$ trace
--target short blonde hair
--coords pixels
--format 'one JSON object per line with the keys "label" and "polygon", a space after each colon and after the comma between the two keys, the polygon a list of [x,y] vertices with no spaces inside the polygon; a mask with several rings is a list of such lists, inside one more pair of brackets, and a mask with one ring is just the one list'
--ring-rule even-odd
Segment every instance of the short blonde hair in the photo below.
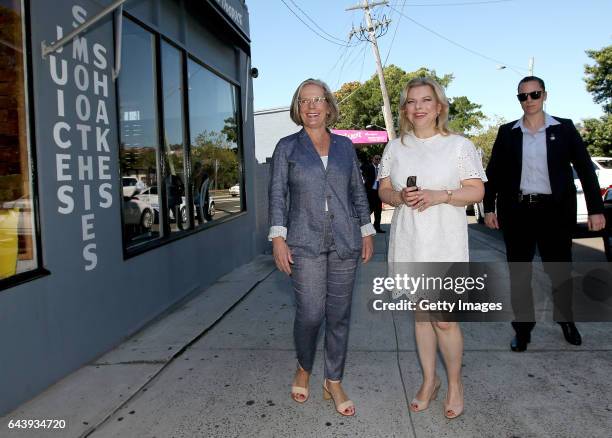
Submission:
{"label": "short blonde hair", "polygon": [[339,116],[339,111],[337,102],[335,97],[326,83],[317,79],[309,78],[302,82],[295,91],[290,108],[290,116],[293,122],[303,127],[303,121],[300,114],[299,103],[299,98],[302,88],[307,85],[315,85],[321,87],[324,92],[324,96],[328,105],[329,112],[326,119],[326,126],[331,126],[336,122]]}
{"label": "short blonde hair", "polygon": [[435,96],[437,103],[440,103],[442,108],[436,120],[436,128],[440,134],[445,135],[451,134],[448,125],[449,102],[441,85],[436,81],[428,77],[419,77],[409,81],[404,88],[401,93],[399,110],[400,114],[400,134],[401,138],[414,130],[414,126],[408,119],[405,113],[404,109],[407,99],[409,91],[413,88],[421,86],[429,86],[432,90]]}

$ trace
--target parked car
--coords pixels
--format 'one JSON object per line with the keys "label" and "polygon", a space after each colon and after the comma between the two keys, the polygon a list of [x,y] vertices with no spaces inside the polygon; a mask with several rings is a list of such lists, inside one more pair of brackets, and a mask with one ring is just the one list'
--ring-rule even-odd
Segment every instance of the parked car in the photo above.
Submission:
{"label": "parked car", "polygon": [[[152,186],[142,191],[138,196],[141,199],[149,203],[154,210],[155,214],[155,222],[159,222],[159,201],[158,186]],[[215,214],[215,202],[212,195],[208,194],[208,208],[206,212],[204,212],[204,218],[210,221]],[[187,223],[187,212],[185,198],[183,195],[181,198],[181,203],[179,207],[181,218],[180,226]],[[194,205],[194,210],[196,214],[196,219],[200,219],[200,213],[198,207],[199,203],[197,199]],[[174,211],[170,211],[170,220],[175,222]]]}
{"label": "parked car", "polygon": [[230,187],[229,192],[229,194],[233,197],[239,196],[240,194],[240,185],[238,184],[233,185],[235,186]]}
{"label": "parked car", "polygon": [[603,240],[605,252],[608,261],[612,263],[612,186],[605,191],[604,197],[604,210],[606,221],[606,226],[605,230],[603,234]]}
{"label": "parked car", "polygon": [[154,223],[154,210],[152,206],[139,198],[139,190],[135,188],[132,196],[123,196],[123,207],[124,225],[131,226],[137,234],[147,232],[151,229]]}
{"label": "parked car", "polygon": [[592,161],[594,165],[596,175],[597,175],[601,191],[603,197],[608,188],[612,187],[612,157],[592,157]]}
{"label": "parked car", "polygon": [[135,177],[131,176],[122,176],[122,188],[123,196],[130,197],[134,195],[136,190],[142,191],[146,186],[144,182]]}

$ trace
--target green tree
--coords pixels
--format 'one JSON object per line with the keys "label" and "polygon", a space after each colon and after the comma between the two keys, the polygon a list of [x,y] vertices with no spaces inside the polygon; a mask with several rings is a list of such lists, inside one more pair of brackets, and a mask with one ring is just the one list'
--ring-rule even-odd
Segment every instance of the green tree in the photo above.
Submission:
{"label": "green tree", "polygon": [[449,127],[452,131],[462,133],[467,133],[474,129],[478,129],[482,128],[481,121],[486,117],[482,111],[480,111],[481,105],[471,102],[466,96],[460,96],[451,99],[449,111]]}
{"label": "green tree", "polygon": [[[363,129],[368,125],[385,126],[381,107],[383,101],[377,74],[373,76],[362,84],[358,82],[350,82],[343,84],[335,94],[340,106],[340,118],[335,127],[339,129]],[[413,78],[426,76],[434,79],[446,88],[453,81],[453,74],[438,76],[435,70],[429,70],[424,67],[412,72],[407,72],[394,65],[390,65],[384,69],[385,80],[389,96],[394,123],[397,130],[399,126],[399,107],[400,95],[406,83]],[[451,125],[453,130],[463,133],[480,127],[481,120],[485,118],[484,114],[479,111],[480,106],[471,102],[463,96],[451,98]]]}
{"label": "green tree", "polygon": [[593,94],[593,100],[597,103],[602,104],[605,112],[612,115],[612,44],[599,50],[587,50],[586,52],[589,57],[595,61],[595,65],[585,65],[585,79],[587,91]]}
{"label": "green tree", "polygon": [[470,139],[481,153],[482,161],[483,166],[486,168],[490,158],[493,145],[495,141],[498,132],[499,126],[506,122],[501,118],[496,120],[492,125],[485,129],[481,129],[474,134],[469,136]]}
{"label": "green tree", "polygon": [[584,120],[581,132],[583,138],[588,147],[589,153],[593,156],[612,156],[612,114],[608,114],[598,119],[593,118]]}
{"label": "green tree", "polygon": [[197,135],[191,149],[191,159],[193,163],[199,162],[202,163],[203,170],[209,175],[214,188],[219,189],[227,189],[239,181],[239,162],[237,154],[237,149],[234,144],[228,142],[226,134],[221,132],[203,130],[203,132]]}

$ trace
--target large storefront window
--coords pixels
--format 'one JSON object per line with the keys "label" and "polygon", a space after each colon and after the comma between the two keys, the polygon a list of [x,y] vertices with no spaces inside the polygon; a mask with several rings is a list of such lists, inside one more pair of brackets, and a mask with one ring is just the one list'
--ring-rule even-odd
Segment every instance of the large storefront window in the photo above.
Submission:
{"label": "large storefront window", "polygon": [[162,42],[161,50],[162,70],[162,86],[164,121],[164,176],[166,191],[166,201],[169,223],[171,232],[176,232],[189,227],[189,211],[186,201],[184,162],[185,153],[184,140],[183,93],[182,81],[183,77],[182,58],[182,53],[177,49],[166,42]]}
{"label": "large storefront window", "polygon": [[20,273],[33,270],[38,267],[36,236],[34,221],[35,212],[32,191],[33,186],[30,165],[27,117],[27,95],[25,75],[23,33],[23,12],[20,0],[2,0],[0,4],[0,280],[8,278]]}
{"label": "large storefront window", "polygon": [[[130,250],[152,241],[162,242],[168,238],[243,211],[242,159],[238,88],[189,57],[188,53],[126,17],[123,21],[122,64],[118,87],[120,114],[121,146],[120,156],[123,188],[123,223],[126,247]],[[187,76],[183,70],[187,64]]]}
{"label": "large storefront window", "polygon": [[189,102],[190,134],[192,173],[194,177],[196,199],[200,199],[200,207],[214,202],[214,216],[204,213],[206,220],[219,219],[242,211],[243,187],[241,183],[241,171],[242,161],[240,147],[240,138],[237,88],[193,60],[189,60],[188,66],[189,86]]}
{"label": "large storefront window", "polygon": [[121,141],[120,155],[123,198],[123,223],[125,240],[128,247],[133,246],[158,238],[160,234],[160,225],[159,178],[158,147],[159,141],[156,96],[155,40],[152,34],[129,20],[124,18],[123,23],[122,56],[122,68],[119,80],[119,106]]}

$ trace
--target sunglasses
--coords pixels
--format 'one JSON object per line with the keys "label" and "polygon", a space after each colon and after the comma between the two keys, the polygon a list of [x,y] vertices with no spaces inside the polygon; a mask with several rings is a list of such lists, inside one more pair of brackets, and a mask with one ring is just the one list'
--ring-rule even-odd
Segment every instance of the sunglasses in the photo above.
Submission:
{"label": "sunglasses", "polygon": [[537,100],[541,98],[542,96],[543,90],[538,90],[540,91],[535,91],[528,93],[521,93],[517,94],[517,97],[520,102],[524,102],[527,101],[528,97],[531,97],[532,100]]}

